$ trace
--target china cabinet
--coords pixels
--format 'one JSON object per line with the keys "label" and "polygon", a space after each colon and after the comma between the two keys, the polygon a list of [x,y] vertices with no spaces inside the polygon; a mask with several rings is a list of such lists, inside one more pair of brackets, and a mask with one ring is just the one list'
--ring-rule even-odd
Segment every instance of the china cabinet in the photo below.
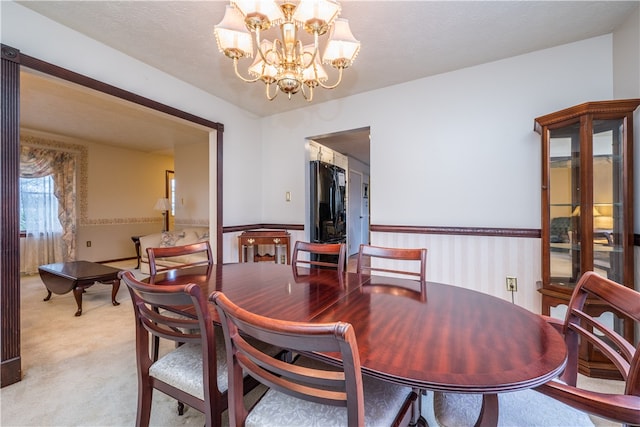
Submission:
{"label": "china cabinet", "polygon": [[[563,316],[562,307],[568,304],[573,288],[583,273],[592,270],[603,276],[629,287],[634,288],[633,219],[633,112],[640,104],[640,99],[628,99],[585,103],[543,116],[535,118],[535,129],[542,137],[542,283],[542,313],[546,315]],[[615,370],[593,346],[585,342],[580,347],[580,372],[586,375],[604,378],[616,378]],[[611,313],[596,304],[587,302],[587,309],[590,314],[598,315],[604,323],[623,333],[627,340],[633,341],[633,323],[620,313]]]}

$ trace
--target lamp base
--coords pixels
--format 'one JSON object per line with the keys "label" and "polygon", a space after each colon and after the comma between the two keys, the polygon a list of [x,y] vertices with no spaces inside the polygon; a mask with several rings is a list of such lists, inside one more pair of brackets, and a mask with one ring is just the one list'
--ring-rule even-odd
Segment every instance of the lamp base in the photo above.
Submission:
{"label": "lamp base", "polygon": [[163,217],[163,225],[162,232],[167,232],[168,230],[167,212],[164,212],[162,213]]}

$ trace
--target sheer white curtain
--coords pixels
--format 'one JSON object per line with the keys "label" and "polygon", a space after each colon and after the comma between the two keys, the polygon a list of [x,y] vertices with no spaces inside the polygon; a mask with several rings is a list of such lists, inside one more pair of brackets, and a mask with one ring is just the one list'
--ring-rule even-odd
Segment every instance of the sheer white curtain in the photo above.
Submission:
{"label": "sheer white curtain", "polygon": [[22,214],[21,223],[27,236],[21,240],[21,272],[27,274],[35,274],[39,265],[71,260],[75,258],[75,174],[76,158],[73,153],[49,149],[21,146],[20,178],[20,198]]}
{"label": "sheer white curtain", "polygon": [[26,233],[21,246],[21,272],[28,274],[36,273],[39,265],[63,261],[62,238],[62,227],[58,218],[58,202],[53,191],[53,178],[49,175],[41,178],[20,178],[20,201],[24,215],[21,219],[21,227]]}

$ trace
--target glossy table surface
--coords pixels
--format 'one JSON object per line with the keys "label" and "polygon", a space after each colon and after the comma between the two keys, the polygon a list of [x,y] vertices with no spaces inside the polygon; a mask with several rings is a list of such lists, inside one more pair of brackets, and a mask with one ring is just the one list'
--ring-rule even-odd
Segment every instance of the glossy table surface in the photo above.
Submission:
{"label": "glossy table surface", "polygon": [[[564,367],[566,352],[562,337],[541,317],[507,301],[485,294],[449,285],[427,282],[426,295],[420,296],[418,282],[403,279],[362,276],[347,272],[342,279],[333,270],[311,270],[272,263],[247,263],[219,265],[178,270],[150,278],[150,283],[169,284],[194,282],[200,285],[207,296],[215,290],[223,291],[230,299],[243,308],[261,315],[285,320],[323,322],[343,321],[351,323],[355,329],[363,370],[375,376],[425,389],[470,392],[498,392],[534,387],[556,376]],[[214,318],[219,319],[212,306]]]}
{"label": "glossy table surface", "polygon": [[[502,299],[456,286],[427,282],[426,293],[421,293],[419,283],[411,280],[376,276],[361,276],[346,272],[342,278],[333,270],[313,270],[269,263],[246,263],[219,265],[179,270],[149,278],[149,282],[159,284],[198,283],[207,295],[216,290],[224,292],[230,299],[243,308],[261,315],[285,320],[319,322],[345,321],[351,323],[355,330],[363,373],[383,379],[421,389],[457,392],[492,394],[535,387],[557,376],[565,366],[567,354],[562,336],[540,316]],[[333,354],[321,354],[320,358],[333,359]],[[218,316],[211,304],[211,312],[217,321]]]}

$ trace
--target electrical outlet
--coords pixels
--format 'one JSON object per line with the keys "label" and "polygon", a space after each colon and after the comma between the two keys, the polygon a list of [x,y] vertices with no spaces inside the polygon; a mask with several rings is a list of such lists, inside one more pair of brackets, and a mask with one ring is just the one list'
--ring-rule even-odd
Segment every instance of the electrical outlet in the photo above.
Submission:
{"label": "electrical outlet", "polygon": [[508,276],[506,278],[506,285],[507,291],[514,292],[518,291],[517,290],[517,279],[516,277]]}
{"label": "electrical outlet", "polygon": [[91,247],[92,243],[91,241],[86,241],[86,247]]}
{"label": "electrical outlet", "polygon": [[291,200],[291,192],[289,191],[288,190],[285,194],[285,201],[290,202]]}

